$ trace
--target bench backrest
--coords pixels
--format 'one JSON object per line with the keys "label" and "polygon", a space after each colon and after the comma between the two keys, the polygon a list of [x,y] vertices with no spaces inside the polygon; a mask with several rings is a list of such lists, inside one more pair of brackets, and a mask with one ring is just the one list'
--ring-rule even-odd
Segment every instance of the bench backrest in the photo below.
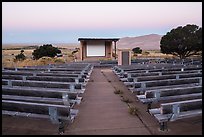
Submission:
{"label": "bench backrest", "polygon": [[28,72],[14,71],[2,71],[2,75],[16,75],[31,76],[50,76],[54,77],[52,76],[57,77],[66,77],[81,78],[85,78],[87,77],[86,74],[77,74],[67,73],[69,74],[65,73],[64,74],[62,73],[57,73],[45,72],[43,73],[31,71],[32,72]]}
{"label": "bench backrest", "polygon": [[58,115],[63,116],[69,117],[68,116],[70,115],[69,110],[70,112],[70,108],[69,106],[61,105],[50,104],[42,103],[38,103],[28,102],[20,101],[6,100],[2,100],[2,110],[12,111],[23,112],[39,114],[42,114],[49,115],[49,109],[52,108],[56,108],[58,111]]}
{"label": "bench backrest", "polygon": [[161,114],[179,114],[181,112],[185,111],[189,111],[193,110],[202,109],[202,99],[193,99],[195,100],[190,100],[175,102],[161,104]]}
{"label": "bench backrest", "polygon": [[56,89],[46,88],[32,87],[34,88],[27,87],[15,86],[11,87],[5,86],[3,84],[2,89],[2,94],[5,95],[12,95],[25,96],[40,97],[57,98],[61,98],[65,95],[67,94],[68,95],[70,99],[75,99],[78,95],[78,93],[77,92],[73,92],[63,89]]}
{"label": "bench backrest", "polygon": [[144,82],[140,82],[141,84],[141,88],[143,83],[145,86],[143,87],[150,87],[159,86],[174,85],[185,84],[198,83],[201,81],[199,80],[203,78],[201,77],[195,77],[197,78],[193,78],[177,79],[162,80],[148,81]]}
{"label": "bench backrest", "polygon": [[52,88],[60,88],[73,90],[76,89],[82,89],[84,88],[82,84],[79,83],[79,84],[74,83],[60,82],[43,81],[32,81],[28,80],[30,81],[26,80],[28,81],[18,80],[8,80],[2,79],[2,85],[15,86],[20,86],[33,87],[37,87]]}
{"label": "bench backrest", "polygon": [[2,79],[6,79],[21,80],[29,80],[44,81],[51,81],[66,82],[84,82],[85,80],[84,78],[80,78],[66,77],[59,77],[45,76],[41,77],[43,76],[31,76],[15,75],[2,75]]}
{"label": "bench backrest", "polygon": [[202,86],[196,86],[194,87],[184,87],[174,88],[166,89],[150,90],[146,91],[145,94],[146,98],[157,98],[170,96],[174,96],[187,94],[198,93],[202,93]]}

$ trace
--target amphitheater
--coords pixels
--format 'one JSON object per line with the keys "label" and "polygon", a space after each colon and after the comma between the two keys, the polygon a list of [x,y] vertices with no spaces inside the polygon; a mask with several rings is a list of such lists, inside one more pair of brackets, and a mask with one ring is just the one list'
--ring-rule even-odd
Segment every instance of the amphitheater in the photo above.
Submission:
{"label": "amphitheater", "polygon": [[52,64],[41,66],[37,66],[18,68],[2,68],[2,135],[8,135],[14,134],[23,135],[56,135],[60,134],[67,135],[176,135],[202,135],[202,60],[160,60],[153,62],[146,60],[138,60],[129,65],[117,65],[117,61],[101,61],[89,62],[87,61],[61,64]]}

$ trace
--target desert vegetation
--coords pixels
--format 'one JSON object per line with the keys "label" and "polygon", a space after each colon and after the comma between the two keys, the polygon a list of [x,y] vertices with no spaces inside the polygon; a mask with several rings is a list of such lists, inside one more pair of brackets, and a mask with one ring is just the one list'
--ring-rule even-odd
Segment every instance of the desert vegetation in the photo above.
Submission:
{"label": "desert vegetation", "polygon": [[[70,45],[65,46],[61,46],[57,48],[60,49],[63,56],[61,57],[51,57],[43,56],[38,59],[34,60],[33,57],[32,53],[38,48],[41,46],[33,45],[35,46],[29,45],[17,45],[17,43],[15,47],[15,45],[4,45],[2,49],[2,67],[19,67],[30,66],[34,66],[50,64],[58,64],[68,62],[72,62],[77,55],[78,57],[78,52],[75,52],[74,54],[71,52],[75,51],[78,46],[79,45],[74,45],[68,46]],[[19,59],[19,57],[23,57],[23,58],[23,59]]]}
{"label": "desert vegetation", "polygon": [[129,105],[128,110],[129,114],[134,115],[138,115],[138,109],[136,107],[130,106]]}
{"label": "desert vegetation", "polygon": [[44,45],[43,45],[39,47],[38,47],[32,52],[33,58],[34,59],[39,59],[44,56],[51,57],[52,58],[56,56],[57,54],[61,54],[61,50],[60,50],[56,47],[54,47],[50,44],[46,44]]}
{"label": "desert vegetation", "polygon": [[142,53],[142,49],[139,48],[141,47],[137,47],[132,49],[134,57],[135,56],[137,56],[137,54],[141,54]]}
{"label": "desert vegetation", "polygon": [[114,93],[117,94],[123,94],[123,91],[119,90],[115,90]]}

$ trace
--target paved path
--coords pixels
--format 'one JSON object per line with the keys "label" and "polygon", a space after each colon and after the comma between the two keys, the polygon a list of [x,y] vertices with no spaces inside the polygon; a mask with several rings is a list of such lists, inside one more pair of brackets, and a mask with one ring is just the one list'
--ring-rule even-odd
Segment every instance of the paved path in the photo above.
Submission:
{"label": "paved path", "polygon": [[[82,102],[79,107],[79,113],[75,120],[66,131],[65,134],[84,134],[88,135],[95,134],[100,134],[104,135],[111,134],[119,135],[126,134],[142,134],[149,135],[150,133],[144,125],[137,116],[130,115],[128,112],[128,108],[127,104],[121,101],[119,96],[113,93],[115,89],[111,83],[111,82],[118,81],[118,78],[112,73],[110,69],[107,70],[102,73],[100,69],[95,68],[92,73],[90,79],[89,83],[87,85],[85,93],[83,95],[84,100]],[[105,77],[106,71],[109,71],[109,76],[113,79],[109,80]]]}

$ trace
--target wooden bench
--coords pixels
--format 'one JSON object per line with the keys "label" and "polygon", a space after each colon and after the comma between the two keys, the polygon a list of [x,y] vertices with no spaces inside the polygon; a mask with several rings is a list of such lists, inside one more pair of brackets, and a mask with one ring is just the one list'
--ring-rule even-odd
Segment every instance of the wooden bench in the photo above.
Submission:
{"label": "wooden bench", "polygon": [[154,87],[170,86],[173,85],[171,86],[175,85],[188,84],[196,83],[195,84],[197,83],[198,85],[202,85],[202,77],[197,77],[193,78],[189,78],[179,79],[175,79],[159,80],[151,81],[137,82],[131,83],[130,86],[133,86],[128,89],[134,93],[141,94],[145,92],[145,91]]}
{"label": "wooden bench", "polygon": [[202,86],[198,86],[194,85],[196,86],[192,86],[186,87],[187,86],[172,88],[159,89],[151,90],[147,90],[144,95],[136,95],[136,96],[143,104],[147,104],[147,112],[150,108],[151,110],[151,104],[154,103],[159,103],[161,101],[169,101],[177,99],[178,100],[195,99],[202,98]]}
{"label": "wooden bench", "polygon": [[3,115],[18,116],[25,117],[40,118],[45,119],[43,118],[50,119],[53,124],[58,124],[64,131],[65,126],[73,121],[76,116],[78,112],[78,110],[70,109],[70,107],[65,105],[60,105],[45,103],[28,102],[22,101],[8,100],[4,100],[3,98],[2,103],[2,113]]}
{"label": "wooden bench", "polygon": [[15,75],[4,75],[3,73],[2,78],[2,79],[21,80],[25,80],[23,81],[28,80],[43,81],[54,81],[63,82],[67,82],[82,83],[86,83],[84,78],[80,78],[66,77],[60,77],[44,76],[31,76]]}
{"label": "wooden bench", "polygon": [[34,87],[30,87],[12,86],[13,87],[5,86],[3,84],[2,89],[2,96],[5,95],[11,95],[33,97],[38,97],[43,98],[41,97],[48,98],[52,98],[57,100],[60,99],[64,99],[62,100],[63,102],[61,103],[67,104],[71,104],[69,105],[73,107],[76,104],[80,104],[82,99],[83,98],[78,95],[82,92],[70,91],[69,91],[65,89],[61,89],[49,88]]}
{"label": "wooden bench", "polygon": [[84,74],[80,74],[64,73],[65,74],[60,73],[44,72],[38,72],[30,71],[32,72],[17,71],[2,71],[2,75],[16,75],[31,76],[45,76],[60,77],[68,77],[72,78],[70,77],[77,78],[86,78],[84,79],[88,78],[88,76]]}
{"label": "wooden bench", "polygon": [[140,77],[142,76],[133,78],[127,78],[127,81],[130,82],[135,82],[148,81],[157,80],[172,79],[176,79],[187,78],[192,77],[190,78],[195,77],[202,77],[202,73],[185,73],[183,74],[175,74],[167,75],[151,76],[146,76]]}
{"label": "wooden bench", "polygon": [[[118,75],[126,73],[143,73],[147,71],[148,72],[152,72],[169,71],[184,71],[195,70],[202,69],[202,66],[200,65],[187,65],[189,66],[181,65],[166,65],[168,66],[164,65],[163,66],[153,65],[141,65],[143,66],[137,65],[130,65],[132,66],[128,66],[128,68],[117,67],[114,68],[114,72]],[[134,68],[131,68],[132,67]]]}
{"label": "wooden bench", "polygon": [[75,71],[77,72],[86,71],[84,70],[88,71],[85,69],[85,67],[80,68],[71,66],[70,67],[66,67],[62,68],[62,67],[60,68],[56,67],[54,68],[48,65],[44,67],[34,67],[36,66],[32,67],[27,67],[19,68],[17,67],[13,68],[5,67],[4,70],[8,70],[23,71]]}
{"label": "wooden bench", "polygon": [[41,66],[34,66],[19,68],[15,67],[17,68],[2,68],[2,71],[7,71],[24,72],[35,72],[33,71],[40,73],[47,72],[60,73],[64,72],[63,73],[71,74],[75,74],[90,75],[93,69],[93,66],[89,64],[87,66],[87,64],[85,65],[81,67],[80,67],[73,65],[69,65],[61,66],[61,68],[58,64],[58,66],[49,65]]}
{"label": "wooden bench", "polygon": [[81,93],[84,93],[86,84],[92,71],[93,66],[89,64],[73,64],[69,65],[67,64],[65,65],[61,65],[61,67],[53,65],[45,66],[28,67],[20,68],[3,68],[2,71],[2,114],[4,115],[19,116],[50,119],[53,124],[59,124],[59,129],[65,127],[65,123],[73,122],[79,110],[73,108],[75,104],[80,104],[82,97],[77,96]]}
{"label": "wooden bench", "polygon": [[182,70],[178,71],[155,71],[151,72],[147,70],[143,72],[139,72],[135,73],[135,72],[132,73],[128,72],[128,73],[126,72],[122,74],[121,73],[119,77],[122,78],[131,78],[141,76],[153,76],[158,75],[160,76],[165,75],[180,74],[195,73],[202,73],[202,69],[198,69],[196,70],[190,70],[180,71]]}
{"label": "wooden bench", "polygon": [[167,127],[167,122],[171,121],[175,121],[179,119],[190,118],[190,117],[194,117],[202,115],[202,99],[194,99],[192,100],[180,101],[176,102],[166,103],[160,104],[160,108],[156,108],[152,109],[149,110],[150,114],[154,116],[158,121],[160,126],[160,130],[165,131],[163,130],[168,130]]}
{"label": "wooden bench", "polygon": [[124,82],[133,81],[135,81],[133,80],[138,78],[136,77],[140,77],[155,76],[159,76],[174,75],[180,75],[185,74],[183,75],[187,74],[196,73],[202,74],[202,70],[191,70],[187,71],[174,71],[160,72],[156,72],[140,73],[125,73],[121,76],[119,76],[120,80]]}
{"label": "wooden bench", "polygon": [[41,81],[25,80],[27,81],[21,80],[14,80],[2,79],[2,85],[14,86],[18,86],[33,87],[39,87],[50,88],[54,88],[58,89],[56,88],[68,89],[72,91],[76,90],[74,89],[82,90],[82,92],[85,91],[85,85],[80,83],[77,84],[77,83],[60,82],[46,81]]}

